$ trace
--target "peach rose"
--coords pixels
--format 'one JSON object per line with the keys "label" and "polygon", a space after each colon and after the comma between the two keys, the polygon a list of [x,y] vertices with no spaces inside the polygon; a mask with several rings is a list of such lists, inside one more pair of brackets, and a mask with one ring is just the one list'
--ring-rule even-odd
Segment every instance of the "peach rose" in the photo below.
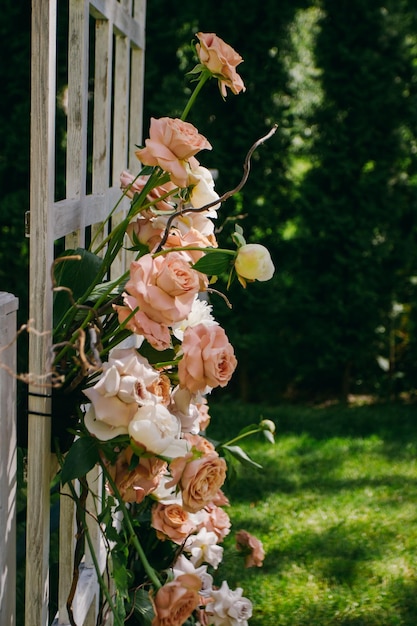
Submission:
{"label": "peach rose", "polygon": [[[176,186],[169,182],[162,186],[156,187],[149,191],[147,198],[148,202],[154,202],[157,209],[163,211],[172,212],[174,206],[168,202],[169,196],[167,196],[167,199],[160,200],[160,198],[171,192],[176,191]],[[129,198],[133,198],[136,193],[140,193],[148,182],[149,176],[139,176],[135,178],[129,171],[123,171],[120,176],[120,185],[122,190],[127,190],[126,194]]]}
{"label": "peach rose", "polygon": [[252,566],[260,567],[262,566],[265,555],[262,542],[245,530],[240,530],[236,535],[236,548],[244,553],[245,557],[245,567],[254,567]]}
{"label": "peach rose", "polygon": [[130,268],[130,278],[125,287],[127,292],[134,297],[141,311],[146,314],[148,318],[160,324],[170,325],[187,317],[192,307],[194,299],[200,289],[200,278],[199,273],[193,270],[188,262],[187,257],[177,252],[173,252],[153,258],[151,254],[144,255],[137,261],[132,262]]}
{"label": "peach rose", "polygon": [[122,498],[125,502],[132,502],[141,503],[143,499],[157,488],[166,470],[166,463],[158,458],[152,457],[140,457],[139,462],[133,470],[129,470],[129,468],[133,454],[133,450],[129,447],[120,453],[115,464],[108,467],[108,469],[119,491]]}
{"label": "peach rose", "polygon": [[193,393],[204,390],[207,386],[213,388],[218,386],[223,387],[227,385],[236,367],[237,363],[233,348],[229,342],[225,332],[221,326],[199,324],[195,326],[190,326],[185,329],[182,346],[183,356],[178,366],[178,370],[180,385],[187,388]]}
{"label": "peach rose", "polygon": [[182,626],[188,618],[198,606],[200,601],[199,592],[201,585],[201,579],[195,574],[183,574],[160,588],[153,599],[155,616],[152,622],[152,626]]}
{"label": "peach rose", "polygon": [[[136,334],[144,336],[149,343],[157,350],[161,351],[169,348],[171,344],[171,337],[167,325],[161,324],[152,320],[142,311],[138,311],[126,322],[126,328]],[[123,296],[124,305],[113,305],[114,310],[118,312],[118,319],[120,324],[124,323],[125,321],[137,307],[137,303],[134,297],[125,293]]]}
{"label": "peach rose", "polygon": [[170,465],[170,470],[173,477],[172,483],[167,483],[167,487],[177,483],[182,491],[183,509],[194,514],[213,501],[225,480],[227,467],[224,459],[219,457],[216,452],[212,452],[202,457],[192,460],[188,460],[184,463],[185,457],[179,457],[173,460]]}
{"label": "peach rose", "polygon": [[[183,234],[177,229],[172,229],[169,234],[164,246],[165,250],[172,247],[184,247],[189,246],[193,248],[218,248],[217,242],[213,242],[213,238],[208,238],[201,234],[201,232],[191,226],[187,233]],[[195,263],[206,253],[203,251],[193,250],[185,251],[184,252],[190,259],[191,263]],[[203,283],[207,283],[207,277],[203,275],[201,279]]]}
{"label": "peach rose", "polygon": [[149,137],[145,142],[145,147],[135,152],[139,160],[145,165],[161,167],[165,171],[170,173],[172,182],[182,188],[189,186],[189,174],[186,168],[186,161],[194,169],[198,166],[198,162],[193,156],[202,149],[211,149],[212,147],[206,138],[191,124],[176,118],[163,117],[158,119],[151,118]]}
{"label": "peach rose", "polygon": [[210,531],[215,533],[219,541],[221,541],[230,533],[231,523],[229,515],[221,508],[212,503],[211,503],[197,514],[198,525],[198,529],[205,528]]}
{"label": "peach rose", "polygon": [[126,232],[132,242],[133,246],[137,245],[137,242],[148,247],[151,252],[160,244],[164,230],[163,225],[157,225],[153,218],[138,217],[135,221],[131,222],[126,228]]}
{"label": "peach rose", "polygon": [[219,37],[213,33],[205,33],[199,32],[196,35],[200,43],[196,45],[196,50],[201,63],[208,69],[219,82],[219,87],[223,97],[227,96],[226,87],[230,88],[232,92],[236,95],[245,89],[244,83],[235,68],[243,61],[242,57],[229,45]]}
{"label": "peach rose", "polygon": [[195,524],[190,518],[189,514],[178,504],[170,504],[166,505],[159,503],[152,506],[152,526],[156,531],[158,539],[163,540],[169,539],[180,546],[185,540],[195,529]]}

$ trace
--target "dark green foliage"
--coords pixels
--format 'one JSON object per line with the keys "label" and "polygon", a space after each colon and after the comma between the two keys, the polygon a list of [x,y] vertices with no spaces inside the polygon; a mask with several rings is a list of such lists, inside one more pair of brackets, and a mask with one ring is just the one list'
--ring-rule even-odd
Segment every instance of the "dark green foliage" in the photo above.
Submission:
{"label": "dark green foliage", "polygon": [[27,262],[28,244],[24,232],[24,214],[29,208],[29,133],[30,109],[30,5],[28,1],[13,2],[6,0],[2,5],[2,17],[0,25],[0,55],[3,60],[0,66],[0,81],[3,87],[0,104],[0,289],[19,296],[20,318],[26,320],[28,295],[27,280]]}
{"label": "dark green foliage", "polygon": [[[224,3],[213,11],[212,3],[185,1],[174,7],[166,0],[148,2],[144,134],[146,139],[150,116],[180,115],[193,85],[184,74],[195,66],[191,43],[196,31],[215,32],[242,54],[244,61],[238,69],[247,87],[246,93],[221,99],[214,79],[207,86],[188,117],[214,146],[198,156],[202,164],[218,170],[217,190],[222,194],[240,181],[244,158],[251,144],[278,122],[278,133],[254,153],[249,182],[240,193],[226,202],[217,221],[219,242],[229,245],[236,220],[248,241],[259,241],[269,247],[278,272],[270,283],[249,285],[244,291],[235,282],[229,294],[233,307],[231,315],[221,300],[213,296],[215,312],[235,347],[240,365],[229,392],[253,401],[266,397],[274,400],[283,394],[326,395],[361,390],[391,394],[417,387],[416,291],[413,278],[416,274],[417,156],[417,18],[412,0],[353,0],[334,3],[329,0],[277,2]],[[22,222],[29,202],[30,14],[28,2],[6,2],[3,8],[1,44],[4,58],[14,59],[0,67],[5,88],[0,106],[0,289],[15,293],[20,298],[20,321],[27,321],[27,243]],[[65,163],[58,148],[57,198],[64,194]],[[58,45],[58,92],[64,87],[66,70],[62,45]],[[60,42],[65,36],[67,3],[59,3]],[[57,147],[63,139],[65,120],[59,107]],[[390,367],[386,372],[377,363],[380,356]]]}

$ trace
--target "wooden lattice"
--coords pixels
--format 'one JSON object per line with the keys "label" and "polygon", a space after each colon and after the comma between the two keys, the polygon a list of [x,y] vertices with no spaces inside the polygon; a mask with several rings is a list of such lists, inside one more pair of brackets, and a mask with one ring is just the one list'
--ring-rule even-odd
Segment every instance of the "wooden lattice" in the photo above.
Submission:
{"label": "wooden lattice", "polygon": [[[25,617],[25,626],[43,626],[49,623],[49,574],[50,482],[57,468],[50,450],[51,428],[51,393],[47,375],[50,368],[52,309],[51,268],[57,241],[69,248],[84,246],[85,238],[94,234],[120,194],[118,179],[122,169],[138,168],[134,161],[134,149],[141,139],[146,0],[59,0],[32,0],[32,53],[30,234],[30,324],[29,367],[32,383],[29,387],[27,563]],[[72,575],[73,549],[73,511],[69,498],[61,498],[59,606],[55,624],[69,624],[65,602]],[[78,626],[96,624],[97,585],[87,554],[85,564],[73,604],[74,617]],[[60,198],[56,167],[57,158],[56,133],[57,106],[64,101],[67,121],[65,134],[66,188],[65,198]],[[57,95],[57,43],[67,51],[68,87]],[[122,255],[112,268],[117,274],[125,267]],[[122,202],[116,221],[127,207]]]}

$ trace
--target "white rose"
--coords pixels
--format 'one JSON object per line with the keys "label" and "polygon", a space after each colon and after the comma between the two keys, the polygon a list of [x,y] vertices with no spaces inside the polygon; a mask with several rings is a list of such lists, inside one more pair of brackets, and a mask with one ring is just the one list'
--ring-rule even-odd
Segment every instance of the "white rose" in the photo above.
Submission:
{"label": "white rose", "polygon": [[147,452],[172,458],[185,455],[188,450],[187,442],[179,439],[180,433],[180,425],[178,420],[175,416],[171,414],[165,406],[161,404],[141,406],[135,414],[128,427],[128,431],[130,436],[139,447],[143,447]]}
{"label": "white rose", "polygon": [[252,280],[266,281],[272,278],[275,269],[269,252],[265,247],[259,244],[245,244],[238,249],[237,256],[235,262],[235,267],[237,274],[245,279]]}
{"label": "white rose", "polygon": [[[214,181],[210,170],[202,166],[199,166],[194,169],[190,170],[190,175],[189,177],[193,185],[190,195],[190,202],[194,208],[200,208],[219,199],[219,195],[214,191]],[[216,204],[208,210],[215,210],[219,208],[221,204]]]}
{"label": "white rose", "polygon": [[210,531],[203,527],[196,535],[191,535],[187,540],[184,547],[185,551],[190,553],[190,560],[195,567],[199,567],[203,562],[208,563],[216,570],[223,557],[223,548],[217,544],[218,538],[214,532]]}
{"label": "white rose", "polygon": [[242,597],[242,589],[230,590],[226,581],[223,581],[220,589],[211,591],[211,596],[214,600],[206,606],[206,611],[209,616],[209,623],[214,626],[248,626],[248,620],[252,615],[252,603],[246,598]]}
{"label": "white rose", "polygon": [[176,561],[173,568],[173,573],[175,578],[183,574],[194,574],[198,576],[202,582],[202,585],[199,594],[204,597],[210,597],[213,583],[213,578],[207,571],[207,565],[202,565],[198,567],[195,567],[190,560],[186,558],[184,554],[181,554]]}

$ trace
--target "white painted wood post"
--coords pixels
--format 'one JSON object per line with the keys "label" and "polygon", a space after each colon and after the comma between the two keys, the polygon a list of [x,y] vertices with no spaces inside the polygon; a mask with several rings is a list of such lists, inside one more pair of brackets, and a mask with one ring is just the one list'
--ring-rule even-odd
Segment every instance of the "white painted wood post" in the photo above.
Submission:
{"label": "white painted wood post", "polygon": [[30,281],[29,316],[35,332],[29,333],[29,371],[33,381],[29,388],[28,417],[27,514],[26,551],[26,585],[25,626],[47,626],[49,601],[49,545],[51,457],[50,451],[51,431],[51,410],[50,389],[45,386],[40,386],[40,382],[47,383],[45,376],[51,367],[48,361],[50,355],[52,319],[51,267],[53,262],[54,240],[52,205],[54,200],[55,162],[55,118],[56,96],[55,78],[57,9],[55,0],[32,0],[32,43],[31,66],[32,79],[31,98],[31,172],[30,195]]}
{"label": "white painted wood post", "polygon": [[17,477],[16,403],[16,387],[14,375],[16,371],[16,344],[14,340],[16,336],[16,313],[18,306],[18,299],[11,294],[0,292],[0,440],[0,588],[0,625],[5,626],[15,626],[16,622],[16,503]]}

